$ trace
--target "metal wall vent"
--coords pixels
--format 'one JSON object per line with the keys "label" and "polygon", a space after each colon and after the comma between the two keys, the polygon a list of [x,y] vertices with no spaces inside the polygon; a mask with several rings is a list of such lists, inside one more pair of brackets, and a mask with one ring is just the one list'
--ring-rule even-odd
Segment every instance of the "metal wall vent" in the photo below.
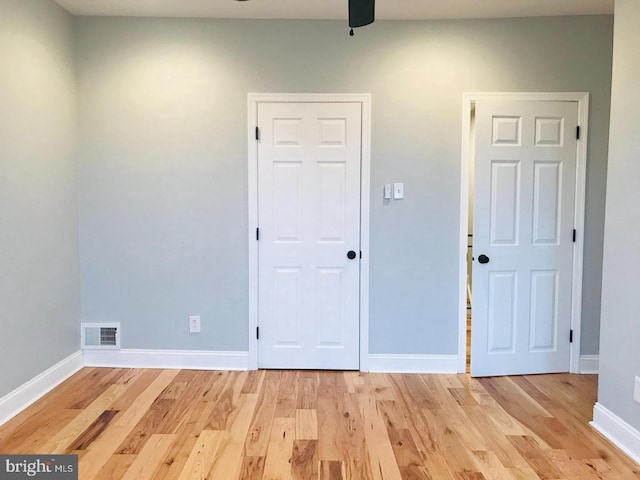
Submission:
{"label": "metal wall vent", "polygon": [[81,349],[120,349],[120,323],[81,323]]}

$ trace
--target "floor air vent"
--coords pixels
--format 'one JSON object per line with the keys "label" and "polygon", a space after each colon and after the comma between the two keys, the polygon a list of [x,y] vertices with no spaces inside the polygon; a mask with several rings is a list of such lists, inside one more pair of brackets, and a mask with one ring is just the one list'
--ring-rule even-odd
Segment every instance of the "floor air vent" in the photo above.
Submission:
{"label": "floor air vent", "polygon": [[120,323],[82,323],[81,330],[81,343],[82,349],[120,349]]}

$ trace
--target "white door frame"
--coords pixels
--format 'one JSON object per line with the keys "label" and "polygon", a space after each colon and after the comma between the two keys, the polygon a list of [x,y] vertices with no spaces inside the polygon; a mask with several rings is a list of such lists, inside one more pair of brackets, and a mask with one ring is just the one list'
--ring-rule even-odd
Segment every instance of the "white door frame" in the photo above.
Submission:
{"label": "white door frame", "polygon": [[577,232],[573,255],[572,296],[571,305],[571,328],[573,332],[573,342],[570,346],[570,373],[579,373],[580,355],[582,289],[584,240],[584,228],[586,185],[587,146],[588,142],[589,92],[570,92],[560,93],[550,92],[528,93],[481,92],[481,93],[463,93],[462,124],[460,229],[459,317],[458,373],[466,372],[467,316],[466,300],[467,296],[467,273],[469,198],[469,177],[471,118],[472,107],[479,99],[501,99],[515,101],[539,101],[578,102],[578,123],[580,127],[580,138],[577,143],[576,181],[574,219],[574,225]]}
{"label": "white door frame", "polygon": [[362,107],[361,172],[361,181],[360,204],[361,208],[360,223],[360,247],[362,254],[360,262],[360,296],[359,300],[360,312],[360,371],[369,371],[369,244],[370,208],[371,94],[299,94],[277,93],[248,93],[248,235],[249,257],[249,332],[248,368],[255,371],[258,367],[258,341],[256,337],[258,322],[258,243],[256,239],[256,230],[258,226],[258,171],[257,167],[258,151],[256,137],[256,128],[258,124],[258,104],[268,102],[341,103],[339,102],[361,103]]}

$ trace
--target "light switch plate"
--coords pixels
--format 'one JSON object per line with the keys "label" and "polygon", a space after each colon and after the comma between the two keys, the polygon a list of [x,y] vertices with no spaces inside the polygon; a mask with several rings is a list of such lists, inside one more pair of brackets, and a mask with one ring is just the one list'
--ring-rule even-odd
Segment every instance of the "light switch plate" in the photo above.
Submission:
{"label": "light switch plate", "polygon": [[640,403],[640,377],[636,376],[635,377],[633,399],[635,402]]}
{"label": "light switch plate", "polygon": [[404,197],[404,184],[402,183],[394,183],[393,186],[393,198],[397,200],[398,199],[403,199]]}
{"label": "light switch plate", "polygon": [[383,198],[388,200],[392,198],[392,188],[391,184],[385,184],[384,187],[384,196]]}

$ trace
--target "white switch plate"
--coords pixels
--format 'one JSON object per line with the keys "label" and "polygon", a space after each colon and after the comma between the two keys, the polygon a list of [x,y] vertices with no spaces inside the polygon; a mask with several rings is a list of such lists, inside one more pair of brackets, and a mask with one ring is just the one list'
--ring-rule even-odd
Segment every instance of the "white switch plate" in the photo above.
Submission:
{"label": "white switch plate", "polygon": [[634,385],[633,400],[638,403],[640,403],[640,377],[636,376],[635,379]]}
{"label": "white switch plate", "polygon": [[201,320],[200,316],[194,315],[190,316],[189,317],[189,329],[190,333],[200,333],[201,331]]}
{"label": "white switch plate", "polygon": [[393,186],[393,198],[397,200],[398,199],[403,199],[404,197],[404,184],[402,183],[394,183]]}
{"label": "white switch plate", "polygon": [[384,187],[384,199],[391,199],[392,197],[392,188],[391,184],[385,184]]}

